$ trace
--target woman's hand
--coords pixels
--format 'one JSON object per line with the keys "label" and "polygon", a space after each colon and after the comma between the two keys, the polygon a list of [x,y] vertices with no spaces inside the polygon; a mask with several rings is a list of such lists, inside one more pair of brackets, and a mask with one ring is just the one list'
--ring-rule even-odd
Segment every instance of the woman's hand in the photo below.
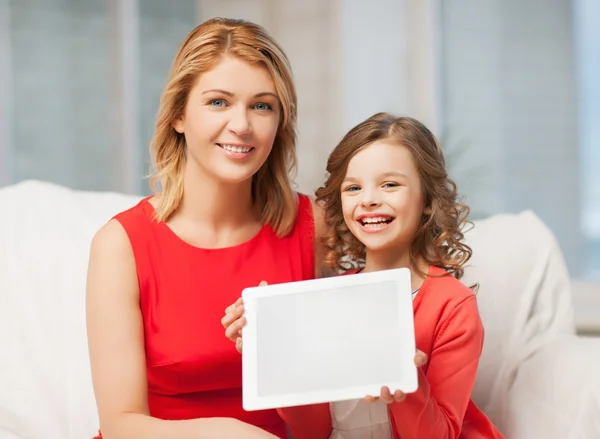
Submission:
{"label": "woman's hand", "polygon": [[[379,397],[369,396],[365,397],[366,402],[372,402],[376,401],[380,399],[387,404],[394,402],[401,402],[405,400],[406,396],[402,391],[398,390],[392,394],[387,386],[381,387],[381,392]],[[414,358],[414,362],[417,368],[419,368],[423,366],[427,363],[428,359],[427,355],[418,349]]]}
{"label": "woman's hand", "polygon": [[225,334],[228,339],[235,343],[237,351],[241,353],[242,345],[242,336],[241,331],[246,322],[245,318],[243,317],[244,311],[243,301],[240,297],[236,302],[229,306],[225,310],[225,314],[221,321],[222,324],[225,329]]}
{"label": "woman's hand", "polygon": [[[221,321],[222,324],[225,329],[225,334],[228,339],[235,343],[237,351],[241,354],[242,348],[242,329],[246,322],[246,320],[243,316],[244,312],[244,307],[242,298],[239,298],[236,302],[229,306],[225,310],[225,314]],[[263,286],[267,285],[267,281],[261,281],[258,286]]]}

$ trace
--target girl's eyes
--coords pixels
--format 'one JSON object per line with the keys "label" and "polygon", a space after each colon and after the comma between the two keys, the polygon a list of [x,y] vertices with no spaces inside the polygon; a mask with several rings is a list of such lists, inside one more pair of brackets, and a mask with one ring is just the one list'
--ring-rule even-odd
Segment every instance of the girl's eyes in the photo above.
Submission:
{"label": "girl's eyes", "polygon": [[[394,188],[399,186],[399,184],[394,182],[387,182],[382,185],[383,188]],[[345,191],[343,192],[351,192],[355,191],[360,190],[360,187],[356,185],[351,185],[353,186],[349,186],[343,190]]]}

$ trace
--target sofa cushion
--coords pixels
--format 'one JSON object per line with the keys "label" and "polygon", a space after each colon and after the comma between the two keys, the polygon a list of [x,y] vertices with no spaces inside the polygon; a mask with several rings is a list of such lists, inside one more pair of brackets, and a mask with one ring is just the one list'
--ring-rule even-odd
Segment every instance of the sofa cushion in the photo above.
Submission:
{"label": "sofa cushion", "polygon": [[508,400],[507,395],[522,362],[556,338],[560,334],[571,334],[575,333],[569,276],[558,244],[554,236],[539,218],[531,210],[516,214],[504,214],[477,221],[464,238],[473,251],[473,256],[462,280],[467,285],[479,282],[478,302],[486,333],[484,346],[473,396],[475,401],[498,425],[503,423],[503,414]]}
{"label": "sofa cushion", "polygon": [[48,183],[27,181],[22,183],[0,189],[0,204],[3,208],[0,223],[0,342],[5,358],[0,364],[0,438],[11,433],[24,438],[60,437],[66,439],[86,439],[97,433],[98,423],[89,369],[85,321],[85,288],[89,246],[94,233],[117,212],[133,205],[140,197],[109,193],[98,193],[75,191]]}

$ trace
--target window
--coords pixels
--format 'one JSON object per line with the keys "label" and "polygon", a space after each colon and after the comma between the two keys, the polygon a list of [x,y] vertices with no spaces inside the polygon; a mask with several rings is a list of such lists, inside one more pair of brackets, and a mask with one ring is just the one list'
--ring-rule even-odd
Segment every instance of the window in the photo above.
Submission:
{"label": "window", "polygon": [[26,2],[18,0],[0,0],[0,162],[0,185],[31,179],[44,180],[80,189],[97,190],[114,190],[137,193],[147,190],[147,184],[141,177],[148,174],[148,145],[153,132],[156,109],[165,79],[176,50],[182,39],[196,23],[198,0],[180,0],[176,2],[165,2],[161,0],[33,0]]}
{"label": "window", "polygon": [[585,243],[586,259],[584,266],[584,275],[600,282],[600,122],[600,3],[596,0],[575,0],[574,17],[576,52],[576,65],[579,102],[578,110],[579,118],[579,142],[581,146],[581,156],[580,160],[581,172],[582,230]]}
{"label": "window", "polygon": [[590,278],[597,276],[600,268],[600,172],[600,127],[597,123],[600,118],[600,30],[600,4],[595,0],[576,0],[576,8],[571,0],[554,1],[551,7],[543,7],[535,0],[484,2],[469,0],[457,0],[449,4],[439,0],[441,98],[440,109],[443,135],[451,162],[453,155],[460,154],[460,166],[453,170],[460,187],[477,216],[531,209],[551,228],[558,238],[572,276]]}

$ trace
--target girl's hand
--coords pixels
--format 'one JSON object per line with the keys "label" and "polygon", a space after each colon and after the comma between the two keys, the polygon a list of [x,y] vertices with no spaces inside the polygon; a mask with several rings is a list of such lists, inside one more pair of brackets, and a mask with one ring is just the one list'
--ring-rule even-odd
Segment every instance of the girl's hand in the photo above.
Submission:
{"label": "girl's hand", "polygon": [[[236,349],[240,354],[242,351],[242,328],[246,323],[246,319],[243,317],[244,311],[243,299],[239,298],[236,302],[229,306],[225,310],[225,314],[221,321],[222,324],[225,329],[225,334],[227,338],[236,344]],[[260,281],[259,286],[267,285],[267,281]]]}
{"label": "girl's hand", "polygon": [[[366,396],[365,399],[368,402],[374,402],[380,399],[387,404],[394,402],[401,402],[405,400],[406,396],[402,391],[398,390],[392,394],[387,386],[381,387],[381,392],[379,397],[370,396]],[[421,351],[417,349],[414,359],[415,364],[418,369],[427,363],[428,359],[427,355]]]}

